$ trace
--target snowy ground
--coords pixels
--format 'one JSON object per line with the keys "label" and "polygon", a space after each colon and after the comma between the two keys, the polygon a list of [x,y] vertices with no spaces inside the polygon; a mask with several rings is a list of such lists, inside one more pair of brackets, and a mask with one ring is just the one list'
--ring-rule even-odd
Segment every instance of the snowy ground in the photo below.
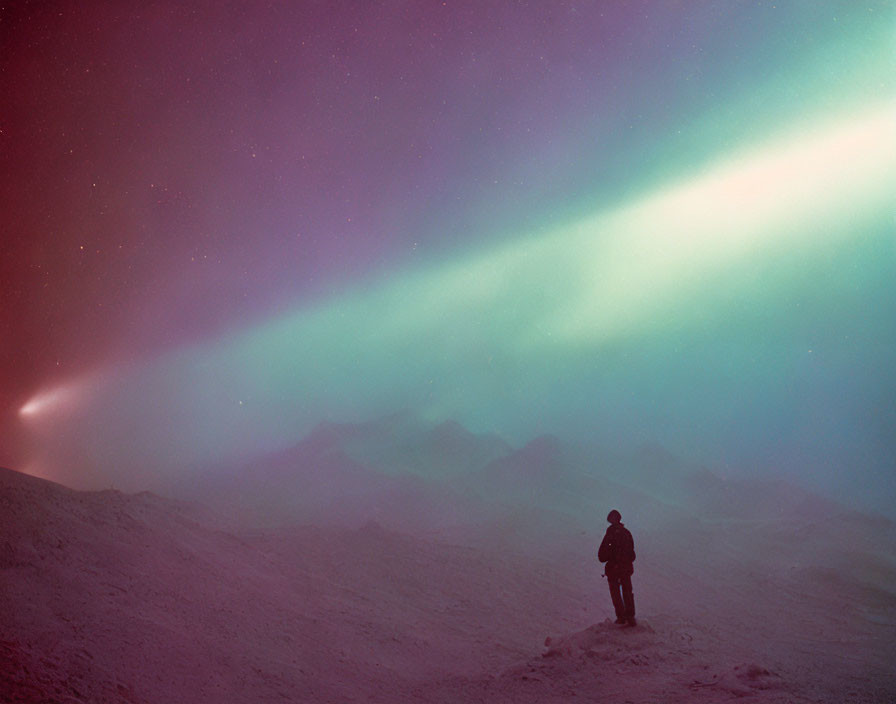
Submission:
{"label": "snowy ground", "polygon": [[[211,510],[149,493],[79,492],[3,469],[0,480],[0,700],[14,702],[551,702],[891,702],[896,700],[896,530],[888,520],[853,513],[764,515],[752,520],[739,516],[735,501],[716,517],[697,516],[680,505],[639,509],[642,521],[628,520],[639,550],[634,581],[640,625],[632,629],[612,625],[609,597],[594,555],[604,526],[599,520],[573,525],[558,518],[556,501],[550,512],[521,500],[490,521],[446,527],[444,511],[431,529],[392,526],[364,521],[357,525],[235,524]],[[466,508],[454,508],[456,515],[481,515],[481,499],[465,485]],[[378,516],[397,510],[380,491]]]}

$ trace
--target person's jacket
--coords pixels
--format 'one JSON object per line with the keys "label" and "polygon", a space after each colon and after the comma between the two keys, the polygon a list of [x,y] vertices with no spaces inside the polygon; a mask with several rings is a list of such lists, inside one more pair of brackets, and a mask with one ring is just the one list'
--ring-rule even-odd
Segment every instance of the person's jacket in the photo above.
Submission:
{"label": "person's jacket", "polygon": [[609,577],[629,576],[633,574],[633,564],[635,557],[634,545],[632,535],[621,522],[609,525],[598,551],[599,562],[606,563],[605,574]]}

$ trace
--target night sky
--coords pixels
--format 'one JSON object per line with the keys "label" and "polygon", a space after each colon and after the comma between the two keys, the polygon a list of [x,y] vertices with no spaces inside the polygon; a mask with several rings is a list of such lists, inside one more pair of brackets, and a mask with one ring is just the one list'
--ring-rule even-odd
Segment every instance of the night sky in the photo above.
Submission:
{"label": "night sky", "polygon": [[896,11],[894,2],[487,2],[121,2],[8,2],[0,7],[0,379],[0,464],[79,486],[140,485],[152,477],[290,446],[321,420],[358,421],[405,409],[432,423],[448,419],[522,443],[539,433],[627,448],[649,441],[724,471],[792,477],[858,504],[892,513],[896,494]]}

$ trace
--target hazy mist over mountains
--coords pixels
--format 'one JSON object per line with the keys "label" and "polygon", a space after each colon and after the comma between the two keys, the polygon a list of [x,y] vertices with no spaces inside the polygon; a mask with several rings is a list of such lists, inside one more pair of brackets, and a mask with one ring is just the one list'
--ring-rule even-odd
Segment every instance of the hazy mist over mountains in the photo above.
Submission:
{"label": "hazy mist over mountains", "polygon": [[[4,469],[0,474],[2,549],[0,553],[0,596],[3,600],[0,690],[12,701],[253,702],[274,698],[307,702],[360,699],[376,702],[525,702],[624,699],[632,701],[712,702],[731,697],[748,703],[890,701],[896,690],[891,664],[896,623],[896,524],[883,517],[864,514],[780,480],[734,479],[682,462],[656,445],[628,455],[586,455],[547,435],[515,448],[494,435],[474,434],[455,422],[428,425],[408,413],[357,424],[322,423],[294,447],[246,464],[215,465],[170,484],[163,493],[82,492]],[[636,541],[635,588],[639,625],[631,630],[616,627],[596,553],[610,508],[619,508]]]}

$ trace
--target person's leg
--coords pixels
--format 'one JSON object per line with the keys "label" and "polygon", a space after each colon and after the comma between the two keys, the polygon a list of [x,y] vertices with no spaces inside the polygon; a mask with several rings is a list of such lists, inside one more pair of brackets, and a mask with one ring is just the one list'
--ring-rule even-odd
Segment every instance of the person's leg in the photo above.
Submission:
{"label": "person's leg", "polygon": [[624,617],[630,624],[634,624],[635,620],[635,607],[631,579],[631,575],[625,575],[620,580],[620,587],[622,594],[622,601],[624,604]]}
{"label": "person's leg", "polygon": [[612,602],[616,613],[617,620],[625,619],[625,607],[622,596],[620,586],[620,580],[616,577],[607,577]]}

